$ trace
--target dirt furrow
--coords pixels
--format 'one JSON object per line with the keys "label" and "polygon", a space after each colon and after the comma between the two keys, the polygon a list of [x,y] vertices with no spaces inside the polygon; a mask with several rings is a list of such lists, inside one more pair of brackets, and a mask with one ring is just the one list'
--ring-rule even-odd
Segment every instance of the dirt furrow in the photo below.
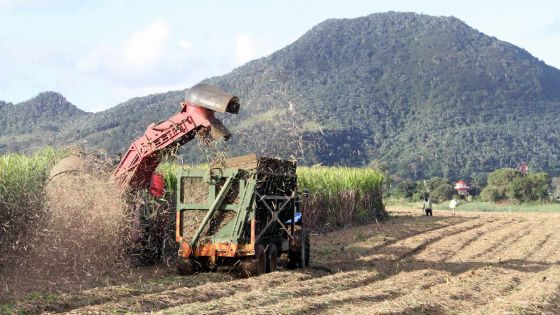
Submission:
{"label": "dirt furrow", "polygon": [[273,304],[280,303],[285,303],[286,300],[292,300],[304,296],[309,296],[319,299],[334,293],[349,290],[366,286],[379,280],[379,275],[375,272],[362,272],[358,274],[354,273],[342,273],[342,275],[337,275],[337,280],[330,278],[315,282],[310,281],[302,282],[294,282],[287,279],[282,285],[276,286],[269,286],[264,283],[261,288],[253,288],[248,291],[241,292],[237,294],[213,301],[214,303],[210,306],[204,303],[193,303],[184,308],[180,307],[162,311],[163,314],[184,313],[190,313],[195,314],[204,313],[208,314],[219,313],[232,313],[239,310],[249,310],[257,307],[262,310]]}
{"label": "dirt furrow", "polygon": [[[251,279],[242,279],[221,283],[210,282],[196,287],[183,287],[155,293],[144,294],[116,301],[96,305],[92,305],[72,310],[66,314],[80,314],[109,313],[115,310],[125,310],[135,312],[150,312],[187,303],[192,303],[196,301],[206,301],[206,302],[226,296],[235,294],[241,291],[250,289],[252,285],[258,285],[259,279],[253,278]],[[301,280],[307,277],[312,277],[314,276],[301,273],[291,273],[295,278]],[[273,278],[269,281],[271,285],[277,285],[282,282],[282,278]]]}
{"label": "dirt furrow", "polygon": [[503,228],[510,223],[498,220],[484,222],[484,220],[480,221],[476,221],[480,223],[480,224],[477,228],[464,231],[461,233],[450,235],[431,245],[423,251],[417,254],[415,258],[421,260],[432,260],[443,261],[447,260],[461,252],[465,248],[490,231]]}
{"label": "dirt furrow", "polygon": [[502,294],[496,297],[491,303],[478,308],[474,309],[472,313],[488,313],[495,314],[499,313],[512,312],[521,314],[532,313],[541,313],[541,307],[549,299],[559,292],[558,283],[560,283],[560,265],[553,265],[542,271],[530,274],[524,273],[518,275],[519,283],[514,290],[512,290],[506,294]]}
{"label": "dirt furrow", "polygon": [[519,244],[524,240],[528,238],[531,231],[538,227],[535,223],[527,222],[522,226],[515,230],[511,231],[511,233],[504,238],[502,240],[497,246],[493,247],[485,252],[483,256],[479,256],[480,259],[493,260],[497,259],[498,261],[506,259],[516,259],[520,256],[515,257],[514,251],[519,248]]}
{"label": "dirt furrow", "polygon": [[59,296],[56,300],[44,305],[22,305],[20,308],[28,313],[37,313],[48,312],[53,313],[68,312],[74,309],[99,305],[132,298],[146,294],[152,294],[183,287],[195,287],[209,282],[218,283],[231,280],[232,278],[226,274],[208,273],[194,276],[190,278],[173,276],[168,278],[154,279],[143,282],[134,283],[127,285],[110,286],[91,289],[80,292],[66,293]]}
{"label": "dirt furrow", "polygon": [[70,314],[92,314],[157,312],[161,314],[222,314],[226,313],[255,314],[287,313],[291,314],[340,313],[397,314],[488,314],[529,313],[560,314],[560,234],[556,231],[560,223],[560,215],[543,213],[463,213],[452,217],[443,213],[435,217],[423,217],[417,209],[409,210],[400,209],[391,219],[379,226],[375,224],[356,227],[323,235],[312,236],[312,267],[302,270],[276,272],[249,279],[236,278],[219,274],[204,274],[180,278],[167,269],[167,275],[139,285],[112,286],[58,296],[58,300],[49,302],[30,312],[51,311],[66,311]]}
{"label": "dirt furrow", "polygon": [[[353,305],[364,302],[369,304],[379,302],[389,301],[396,299],[405,294],[411,289],[422,290],[430,287],[443,280],[439,273],[426,270],[417,270],[412,272],[402,272],[383,280],[371,283],[365,286],[342,290],[319,296],[305,294],[289,299],[290,303],[283,301],[255,309],[238,310],[235,314],[264,313],[272,313],[311,314],[327,312],[341,305]],[[361,309],[360,311],[354,310],[354,313],[371,313],[374,309]],[[423,278],[423,281],[416,281]]]}
{"label": "dirt furrow", "polygon": [[[513,220],[509,220],[505,219],[505,224],[498,229],[490,230],[471,243],[450,259],[457,261],[486,261],[489,253],[495,252],[504,246],[505,243],[510,244],[518,237],[516,231],[523,229],[530,229],[530,223]],[[490,259],[492,258],[490,254]]]}
{"label": "dirt furrow", "polygon": [[545,217],[541,217],[541,231],[545,234],[550,234],[550,237],[547,237],[545,241],[538,244],[535,251],[528,255],[527,259],[534,261],[543,261],[552,263],[560,261],[560,233],[558,233],[558,227],[560,224],[560,218],[556,220],[551,220]]}
{"label": "dirt furrow", "polygon": [[378,248],[370,255],[362,257],[362,260],[371,261],[390,259],[396,261],[405,259],[414,255],[425,249],[430,245],[439,241],[446,237],[451,236],[475,229],[483,225],[483,223],[472,221],[468,221],[457,225],[446,227],[410,237],[405,238],[388,246],[382,246]]}

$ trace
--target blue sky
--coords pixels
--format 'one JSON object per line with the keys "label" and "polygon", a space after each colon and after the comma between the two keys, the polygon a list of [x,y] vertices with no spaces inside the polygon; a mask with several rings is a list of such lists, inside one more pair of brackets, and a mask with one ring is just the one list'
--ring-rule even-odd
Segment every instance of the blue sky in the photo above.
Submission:
{"label": "blue sky", "polygon": [[70,101],[86,111],[99,111],[116,105],[132,97],[186,88],[205,78],[226,73],[250,60],[267,55],[291,43],[316,24],[328,18],[349,18],[387,11],[405,11],[436,15],[456,16],[478,30],[521,47],[548,64],[560,69],[560,1],[439,1],[433,0],[413,1],[317,0],[251,1],[247,0],[213,1],[139,1],[117,0],[108,1],[38,0],[0,0],[0,100],[17,103],[30,98],[42,91],[51,90],[62,93]]}

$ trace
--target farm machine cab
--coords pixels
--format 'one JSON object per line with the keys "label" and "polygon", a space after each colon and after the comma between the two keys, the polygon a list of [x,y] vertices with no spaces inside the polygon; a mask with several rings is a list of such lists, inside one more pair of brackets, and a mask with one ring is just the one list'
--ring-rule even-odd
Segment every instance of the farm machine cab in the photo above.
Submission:
{"label": "farm machine cab", "polygon": [[309,262],[309,236],[301,223],[300,195],[297,190],[296,162],[262,157],[253,154],[230,159],[226,163],[225,168],[201,169],[181,169],[178,173],[176,232],[176,240],[179,244],[178,273],[187,274],[206,269],[215,270],[220,266],[239,267],[248,277],[277,270],[279,265],[289,268],[305,267]]}

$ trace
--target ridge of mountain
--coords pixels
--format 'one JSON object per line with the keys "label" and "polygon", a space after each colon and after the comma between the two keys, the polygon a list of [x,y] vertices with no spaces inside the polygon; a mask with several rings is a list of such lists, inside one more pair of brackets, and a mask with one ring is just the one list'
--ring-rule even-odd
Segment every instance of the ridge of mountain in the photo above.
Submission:
{"label": "ridge of mountain", "polygon": [[[241,98],[242,108],[239,116],[218,115],[234,132],[234,137],[227,146],[231,155],[254,152],[285,157],[295,156],[305,164],[352,165],[369,165],[374,159],[386,163],[392,172],[407,177],[445,176],[462,177],[506,166],[516,166],[521,161],[528,162],[531,168],[560,174],[560,71],[533,57],[525,50],[477,31],[455,17],[436,17],[412,13],[387,12],[351,19],[329,19],[315,26],[293,43],[265,57],[254,60],[222,76],[210,78],[206,80]],[[124,151],[133,139],[142,134],[149,123],[164,119],[178,110],[184,91],[172,91],[132,99],[105,111],[93,114],[74,113],[77,123],[65,125],[58,130],[54,143],[85,143],[92,148],[103,148],[112,153]],[[204,150],[193,144],[182,150],[186,161],[200,162],[205,158]],[[1,112],[10,105],[0,105]]]}

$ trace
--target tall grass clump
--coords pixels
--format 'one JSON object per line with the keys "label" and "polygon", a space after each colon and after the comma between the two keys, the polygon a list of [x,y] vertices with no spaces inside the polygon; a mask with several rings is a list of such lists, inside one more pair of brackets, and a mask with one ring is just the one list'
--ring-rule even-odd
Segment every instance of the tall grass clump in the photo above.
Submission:
{"label": "tall grass clump", "polygon": [[66,155],[64,151],[51,148],[44,148],[31,155],[15,154],[5,154],[0,156],[0,253],[0,266],[11,258],[11,254],[27,250],[26,239],[43,215],[44,189],[49,169]]}
{"label": "tall grass clump", "polygon": [[308,226],[314,229],[334,229],[347,226],[353,223],[363,223],[376,218],[381,218],[386,215],[382,198],[383,175],[372,169],[341,167],[299,167],[298,172],[298,185],[300,190],[308,190],[310,195],[305,202],[305,219]]}

